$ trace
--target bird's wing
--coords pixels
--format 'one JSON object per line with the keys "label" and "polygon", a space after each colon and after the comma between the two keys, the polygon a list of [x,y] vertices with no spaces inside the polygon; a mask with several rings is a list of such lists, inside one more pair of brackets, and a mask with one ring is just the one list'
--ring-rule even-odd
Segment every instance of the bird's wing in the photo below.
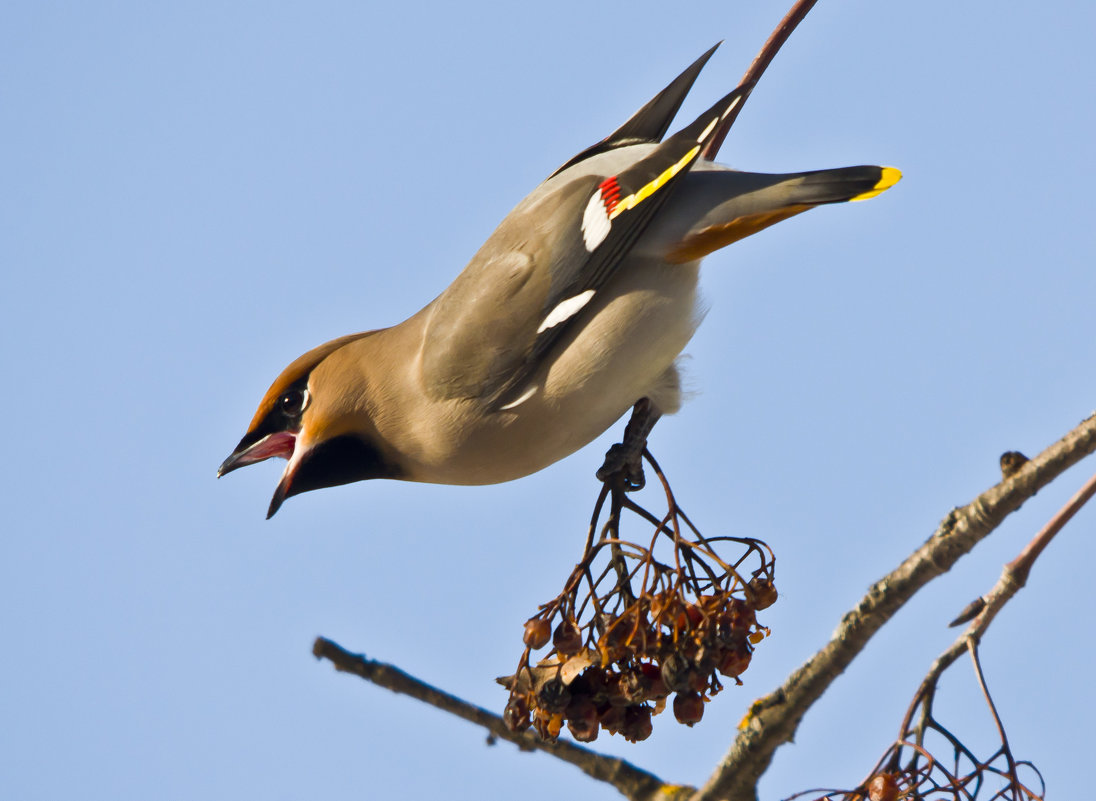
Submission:
{"label": "bird's wing", "polygon": [[626,122],[606,138],[576,155],[557,170],[551,177],[561,174],[571,167],[594,156],[618,148],[641,143],[657,143],[661,141],[701,71],[721,43],[717,43],[697,59],[659,93],[640,109]]}
{"label": "bird's wing", "polygon": [[706,141],[753,87],[740,86],[680,131],[613,174],[588,174],[593,157],[554,177],[519,205],[503,222],[454,283],[431,305],[423,343],[422,374],[426,389],[437,396],[481,398],[497,410],[517,405],[529,395],[529,380],[562,335],[582,316],[578,314],[608,281],[665,202],[680,177],[696,162]]}

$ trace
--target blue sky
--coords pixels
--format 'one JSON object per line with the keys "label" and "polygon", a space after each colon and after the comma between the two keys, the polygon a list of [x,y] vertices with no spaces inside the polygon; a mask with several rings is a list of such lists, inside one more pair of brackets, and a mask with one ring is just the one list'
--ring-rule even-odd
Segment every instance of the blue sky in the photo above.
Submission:
{"label": "blue sky", "polygon": [[[578,555],[606,438],[540,474],[503,486],[465,489],[376,482],[306,494],[262,519],[281,465],[268,464],[213,479],[273,376],[302,351],[343,333],[398,323],[448,284],[509,208],[568,157],[607,134],[713,42],[725,39],[682,112],[682,124],[732,87],[785,9],[782,3],[604,4],[455,4],[12,2],[0,9],[0,309],[9,424],[2,474],[7,521],[0,549],[0,753],[0,795],[15,799],[186,799],[360,797],[615,797],[560,762],[485,745],[480,731],[315,663],[309,644],[320,633],[495,709],[506,700],[491,680],[517,662],[523,620],[557,589]],[[1002,450],[1040,451],[1094,409],[1096,394],[1092,199],[1096,8],[1084,2],[1021,6],[823,0],[792,37],[739,117],[720,159],[744,169],[786,171],[875,162],[901,167],[905,180],[873,202],[818,209],[735,245],[707,261],[702,282],[711,311],[688,351],[689,404],[656,428],[651,444],[692,517],[706,529],[759,536],[776,548],[781,600],[762,620],[773,628],[740,688],[721,695],[694,730],[657,718],[654,737],[636,747],[607,737],[596,744],[676,782],[702,782],[725,748],[743,711],[819,646],[868,585],[927,537],[945,514],[994,482]],[[1082,482],[1091,463],[1062,477],[901,613],[806,719],[761,786],[767,799],[815,785],[855,785],[890,741],[918,680],[954,634],[943,628]],[[1082,798],[1089,781],[1075,750],[1091,730],[1094,598],[1087,584],[1096,514],[1088,508],[1059,537],[984,642],[984,663],[1017,755],[1038,763],[1055,798]],[[983,710],[964,666],[944,686],[955,728],[984,726]]]}

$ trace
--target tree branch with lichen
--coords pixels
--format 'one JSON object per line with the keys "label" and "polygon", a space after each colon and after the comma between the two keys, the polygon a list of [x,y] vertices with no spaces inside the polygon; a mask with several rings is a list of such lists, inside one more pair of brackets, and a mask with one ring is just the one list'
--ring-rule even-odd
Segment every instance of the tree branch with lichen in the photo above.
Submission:
{"label": "tree branch with lichen", "polygon": [[329,639],[318,637],[313,644],[313,654],[319,659],[328,659],[338,671],[352,674],[397,693],[404,694],[487,729],[491,738],[508,741],[527,751],[543,751],[579,768],[590,777],[610,784],[631,801],[652,801],[656,798],[671,801],[679,794],[686,797],[691,794],[693,788],[677,788],[622,759],[606,756],[567,741],[546,741],[529,732],[513,733],[500,716],[427,684],[393,665],[369,659],[362,655],[351,653]]}

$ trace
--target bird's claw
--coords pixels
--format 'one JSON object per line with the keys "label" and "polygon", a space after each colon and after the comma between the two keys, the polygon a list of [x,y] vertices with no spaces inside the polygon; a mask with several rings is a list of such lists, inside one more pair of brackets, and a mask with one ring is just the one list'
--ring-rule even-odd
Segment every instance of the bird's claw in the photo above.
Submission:
{"label": "bird's claw", "polygon": [[612,446],[607,453],[602,466],[597,470],[596,477],[602,482],[626,492],[632,492],[640,490],[645,486],[645,477],[642,465],[642,456],[619,442]]}

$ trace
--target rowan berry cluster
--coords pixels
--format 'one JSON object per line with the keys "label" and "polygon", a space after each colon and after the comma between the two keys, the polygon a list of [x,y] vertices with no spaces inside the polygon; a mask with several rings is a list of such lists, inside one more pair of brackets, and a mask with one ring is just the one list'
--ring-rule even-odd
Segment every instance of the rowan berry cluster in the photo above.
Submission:
{"label": "rowan berry cluster", "polygon": [[[652,733],[652,717],[670,706],[677,721],[691,727],[703,718],[705,703],[724,688],[721,679],[739,679],[749,666],[755,645],[769,632],[756,620],[756,613],[776,601],[771,550],[758,540],[723,537],[706,539],[693,529],[694,539],[684,539],[678,529],[672,535],[664,522],[647,548],[608,535],[591,547],[566,583],[565,591],[526,622],[523,639],[526,647],[516,674],[500,680],[511,692],[503,717],[511,730],[520,731],[533,727],[542,738],[556,739],[565,724],[574,740],[590,742],[603,730],[634,742],[646,739]],[[739,558],[729,564],[714,553],[716,544],[725,550],[729,543],[743,550]],[[652,553],[661,538],[673,557],[660,562]],[[544,658],[533,664],[530,653],[550,647]],[[744,578],[739,571],[751,559],[758,565]],[[609,562],[599,574],[593,570],[599,556]]]}

